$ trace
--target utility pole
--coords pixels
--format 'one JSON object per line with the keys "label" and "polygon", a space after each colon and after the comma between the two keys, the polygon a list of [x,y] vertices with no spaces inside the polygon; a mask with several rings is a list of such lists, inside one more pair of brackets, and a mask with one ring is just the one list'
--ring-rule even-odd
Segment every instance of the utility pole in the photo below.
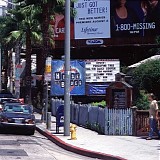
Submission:
{"label": "utility pole", "polygon": [[1,48],[1,43],[0,45],[0,92],[2,89],[2,58],[1,53],[2,55]]}
{"label": "utility pole", "polygon": [[48,118],[49,120],[48,115],[48,81],[51,81],[51,68],[52,58],[51,57],[47,57],[46,59],[45,66],[45,90],[44,94],[45,92],[44,98],[45,96],[45,106],[44,110],[45,108],[45,113],[44,117],[46,117],[44,119],[46,120],[46,124],[48,124]]}
{"label": "utility pole", "polygon": [[64,50],[65,54],[65,84],[64,101],[64,136],[69,136],[70,134],[70,0],[66,0],[65,3],[65,46]]}

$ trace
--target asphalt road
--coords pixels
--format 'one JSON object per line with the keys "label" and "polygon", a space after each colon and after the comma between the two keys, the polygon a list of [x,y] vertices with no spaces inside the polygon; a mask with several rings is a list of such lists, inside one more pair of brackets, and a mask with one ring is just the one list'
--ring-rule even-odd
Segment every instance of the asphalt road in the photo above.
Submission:
{"label": "asphalt road", "polygon": [[90,160],[95,158],[91,158],[76,154],[73,153],[65,150],[56,145],[45,137],[36,131],[34,135],[32,136],[19,135],[9,134],[0,134],[0,160],[18,160],[16,159],[23,160],[36,160],[34,159],[41,160],[70,160]]}

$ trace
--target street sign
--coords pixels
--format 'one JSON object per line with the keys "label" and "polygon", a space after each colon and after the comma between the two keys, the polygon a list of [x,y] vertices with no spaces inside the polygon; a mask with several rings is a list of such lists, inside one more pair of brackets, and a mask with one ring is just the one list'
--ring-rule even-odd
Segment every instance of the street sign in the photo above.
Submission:
{"label": "street sign", "polygon": [[47,57],[46,62],[45,69],[45,73],[51,73],[51,64],[52,58],[51,57]]}
{"label": "street sign", "polygon": [[22,71],[21,72],[22,68],[22,65],[18,64],[17,66],[16,64],[15,74],[15,78],[16,80],[20,80],[20,76]]}
{"label": "street sign", "polygon": [[45,73],[45,81],[51,81],[51,73]]}

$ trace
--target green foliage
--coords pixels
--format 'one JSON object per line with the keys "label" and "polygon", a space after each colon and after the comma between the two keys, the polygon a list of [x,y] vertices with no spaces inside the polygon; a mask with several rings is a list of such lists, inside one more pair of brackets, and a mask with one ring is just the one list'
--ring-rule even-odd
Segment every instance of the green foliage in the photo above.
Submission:
{"label": "green foliage", "polygon": [[100,124],[95,122],[95,123],[92,124],[88,122],[86,122],[86,126],[84,126],[88,129],[90,129],[99,133],[100,134],[104,134],[104,127],[100,126]]}
{"label": "green foliage", "polygon": [[[150,49],[150,52],[153,56],[153,54],[157,54],[158,53],[159,55],[160,51],[160,47],[156,48],[158,47],[153,47],[155,48]],[[158,36],[155,38],[156,44],[160,44],[160,36]]]}
{"label": "green foliage", "polygon": [[103,108],[107,107],[106,106],[106,101],[102,100],[104,101],[98,102],[92,102],[92,104],[90,105],[95,106],[99,106]]}
{"label": "green foliage", "polygon": [[156,59],[158,60],[149,60],[146,62],[140,65],[139,67],[135,68],[133,72],[132,73],[132,85],[137,87],[140,90],[146,90],[147,92],[154,93],[159,99],[160,97],[159,91],[160,89],[160,60]]}
{"label": "green foliage", "polygon": [[142,90],[141,89],[140,94],[136,102],[136,105],[139,110],[145,110],[149,109],[149,104],[148,97],[144,90]]}

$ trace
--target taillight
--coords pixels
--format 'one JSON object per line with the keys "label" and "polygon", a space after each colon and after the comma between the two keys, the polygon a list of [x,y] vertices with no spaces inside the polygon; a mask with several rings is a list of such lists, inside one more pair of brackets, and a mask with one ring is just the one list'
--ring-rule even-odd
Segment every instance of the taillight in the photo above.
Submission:
{"label": "taillight", "polygon": [[24,104],[24,98],[20,98],[18,99],[20,103]]}
{"label": "taillight", "polygon": [[0,105],[0,111],[2,111],[3,110],[2,105],[1,103]]}
{"label": "taillight", "polygon": [[8,122],[8,119],[6,118],[2,118],[1,121],[4,122]]}

